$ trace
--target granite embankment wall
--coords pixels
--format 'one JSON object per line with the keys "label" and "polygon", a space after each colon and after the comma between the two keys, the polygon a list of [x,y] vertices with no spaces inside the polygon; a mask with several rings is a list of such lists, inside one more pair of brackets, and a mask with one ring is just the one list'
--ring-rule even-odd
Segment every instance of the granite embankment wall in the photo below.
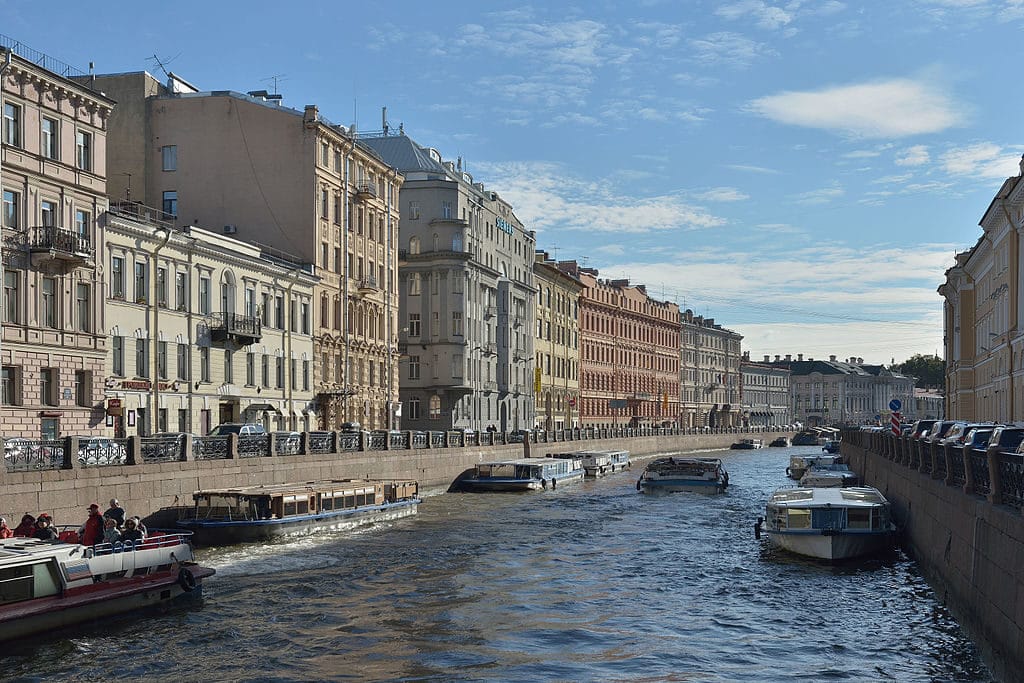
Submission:
{"label": "granite embankment wall", "polygon": [[[971,484],[971,477],[990,479],[984,458],[969,459],[966,464],[938,451],[934,456],[904,438],[898,439],[885,435],[886,444],[879,439],[846,432],[842,448],[843,456],[868,485],[878,488],[891,502],[895,519],[902,528],[902,545],[918,564],[926,578],[980,650],[984,659],[999,681],[1024,681],[1024,519],[1015,507],[994,503],[989,495],[980,495],[971,491],[989,489],[989,482]],[[997,466],[991,484],[997,486],[995,479],[1006,472],[1006,466]]]}
{"label": "granite embankment wall", "polygon": [[[191,506],[193,492],[198,489],[345,478],[418,479],[422,493],[441,493],[464,471],[482,461],[524,457],[524,444],[375,451],[362,451],[309,455],[288,455],[210,460],[197,460],[98,467],[87,467],[21,472],[0,471],[0,512],[13,527],[26,511],[34,515],[44,511],[53,515],[57,525],[84,523],[89,503],[97,502],[105,510],[110,498],[118,498],[129,514],[139,514],[151,526],[169,526],[176,517],[176,506]],[[635,458],[673,451],[682,452],[728,447],[740,437],[734,433],[669,435],[535,443],[530,444],[533,456],[589,449],[628,449]],[[766,442],[779,434],[761,431],[755,435]]]}

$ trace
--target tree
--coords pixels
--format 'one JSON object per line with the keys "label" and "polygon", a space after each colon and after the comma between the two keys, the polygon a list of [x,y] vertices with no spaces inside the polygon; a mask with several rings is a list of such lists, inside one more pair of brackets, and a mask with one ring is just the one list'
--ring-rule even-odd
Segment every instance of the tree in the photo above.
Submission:
{"label": "tree", "polygon": [[902,374],[912,376],[917,378],[916,386],[924,388],[943,388],[945,384],[945,361],[934,355],[927,355],[917,354],[900,364],[895,365],[893,369]]}

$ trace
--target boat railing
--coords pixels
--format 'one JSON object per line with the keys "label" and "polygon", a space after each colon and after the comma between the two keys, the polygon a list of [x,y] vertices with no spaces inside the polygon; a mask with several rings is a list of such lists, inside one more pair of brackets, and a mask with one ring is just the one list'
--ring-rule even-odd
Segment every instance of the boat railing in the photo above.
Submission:
{"label": "boat railing", "polygon": [[[152,530],[145,538],[137,542],[129,541],[119,541],[112,543],[100,543],[89,548],[93,557],[99,557],[107,555],[115,555],[119,553],[131,553],[149,550],[170,548],[180,546],[190,546],[192,531],[168,531]],[[189,558],[183,557],[178,559],[184,560]]]}

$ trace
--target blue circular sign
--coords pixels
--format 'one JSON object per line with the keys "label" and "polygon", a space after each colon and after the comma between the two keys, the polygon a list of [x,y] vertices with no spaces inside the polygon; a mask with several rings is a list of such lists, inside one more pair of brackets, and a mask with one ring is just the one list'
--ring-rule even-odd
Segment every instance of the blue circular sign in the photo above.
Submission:
{"label": "blue circular sign", "polygon": [[892,399],[889,403],[889,407],[892,411],[896,412],[900,411],[902,405],[900,399]]}

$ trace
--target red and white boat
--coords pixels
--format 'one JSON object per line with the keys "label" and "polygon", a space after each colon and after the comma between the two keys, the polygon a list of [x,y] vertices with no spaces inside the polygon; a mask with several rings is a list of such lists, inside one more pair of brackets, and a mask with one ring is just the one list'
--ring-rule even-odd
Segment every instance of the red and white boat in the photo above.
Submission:
{"label": "red and white boat", "polygon": [[0,642],[57,629],[199,593],[203,579],[213,575],[215,570],[195,565],[188,532],[155,533],[145,541],[137,544],[104,544],[86,546],[75,543],[55,543],[28,538],[0,539]]}

